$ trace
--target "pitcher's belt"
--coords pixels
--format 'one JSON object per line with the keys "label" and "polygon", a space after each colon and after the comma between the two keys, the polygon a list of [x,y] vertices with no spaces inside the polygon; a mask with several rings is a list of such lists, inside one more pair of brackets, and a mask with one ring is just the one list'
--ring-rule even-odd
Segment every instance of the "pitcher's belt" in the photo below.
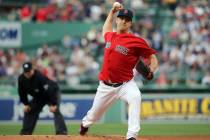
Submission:
{"label": "pitcher's belt", "polygon": [[123,83],[124,82],[120,83],[111,83],[104,81],[103,82],[104,84],[108,86],[114,87],[118,87],[122,85]]}

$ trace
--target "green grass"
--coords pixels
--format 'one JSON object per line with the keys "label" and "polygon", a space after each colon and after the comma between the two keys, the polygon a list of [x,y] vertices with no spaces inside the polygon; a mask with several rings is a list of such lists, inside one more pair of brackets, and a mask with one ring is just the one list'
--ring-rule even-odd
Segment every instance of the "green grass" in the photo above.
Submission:
{"label": "green grass", "polygon": [[[146,136],[151,135],[210,135],[210,124],[159,124],[143,124],[141,127],[140,135]],[[90,129],[89,134],[104,135],[125,135],[127,130],[127,125],[125,124],[94,124]],[[0,124],[0,135],[17,135],[20,129],[21,129],[21,125],[19,124]],[[37,135],[50,135],[54,134],[54,128],[53,124],[38,124],[35,129],[34,134]],[[68,124],[68,128],[70,136],[71,135],[78,135],[79,125],[80,124]]]}

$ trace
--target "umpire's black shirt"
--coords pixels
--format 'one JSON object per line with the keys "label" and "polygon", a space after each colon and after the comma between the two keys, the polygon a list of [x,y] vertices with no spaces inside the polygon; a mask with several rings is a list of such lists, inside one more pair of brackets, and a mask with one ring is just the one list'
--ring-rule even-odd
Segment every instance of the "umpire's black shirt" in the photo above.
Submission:
{"label": "umpire's black shirt", "polygon": [[29,103],[28,97],[27,96],[28,94],[32,96],[35,100],[40,101],[46,101],[50,104],[52,105],[56,105],[58,101],[58,95],[59,89],[57,83],[49,79],[40,72],[38,70],[34,70],[34,72],[33,76],[29,79],[25,77],[23,73],[18,77],[18,92],[20,97],[20,101],[25,105],[28,105]]}

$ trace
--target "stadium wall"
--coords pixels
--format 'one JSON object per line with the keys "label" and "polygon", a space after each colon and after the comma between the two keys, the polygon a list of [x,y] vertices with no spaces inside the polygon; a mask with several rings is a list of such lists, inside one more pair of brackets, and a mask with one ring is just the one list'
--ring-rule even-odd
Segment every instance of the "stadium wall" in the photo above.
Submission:
{"label": "stadium wall", "polygon": [[[210,95],[208,94],[197,93],[197,94],[186,93],[180,94],[172,94],[168,93],[164,94],[151,94],[142,94],[141,118],[143,123],[172,123],[181,122],[188,123],[186,122],[193,123],[205,123],[210,122]],[[65,120],[73,122],[80,122],[84,115],[88,111],[92,104],[94,96],[94,94],[79,94],[75,95],[66,95],[62,96],[61,106],[60,107],[65,119]],[[19,101],[18,96],[10,96],[6,97],[0,97],[0,122],[18,122],[22,120],[23,116],[23,105]],[[127,123],[127,104],[120,101],[116,101],[108,110],[99,122],[103,123],[107,122],[112,123]],[[44,122],[51,121],[53,118],[53,114],[49,112],[48,106],[45,106],[40,116],[40,120]]]}

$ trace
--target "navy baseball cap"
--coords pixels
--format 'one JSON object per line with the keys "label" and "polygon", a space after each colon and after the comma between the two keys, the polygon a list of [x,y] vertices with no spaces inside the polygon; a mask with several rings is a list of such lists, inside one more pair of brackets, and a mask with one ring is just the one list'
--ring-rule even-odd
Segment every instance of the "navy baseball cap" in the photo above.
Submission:
{"label": "navy baseball cap", "polygon": [[127,17],[131,19],[131,22],[133,17],[133,12],[131,10],[127,9],[121,9],[118,13],[117,17]]}
{"label": "navy baseball cap", "polygon": [[32,70],[32,63],[30,62],[25,62],[22,66],[23,68],[24,73],[25,72],[30,72],[28,71]]}

